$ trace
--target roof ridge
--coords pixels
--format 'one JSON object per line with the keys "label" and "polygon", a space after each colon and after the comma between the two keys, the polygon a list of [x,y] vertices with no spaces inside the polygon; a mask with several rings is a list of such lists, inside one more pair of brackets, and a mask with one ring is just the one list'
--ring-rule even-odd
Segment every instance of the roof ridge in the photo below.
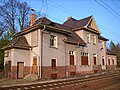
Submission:
{"label": "roof ridge", "polygon": [[81,21],[86,19],[91,18],[94,16],[92,15],[87,17],[86,17],[79,20],[77,21]]}

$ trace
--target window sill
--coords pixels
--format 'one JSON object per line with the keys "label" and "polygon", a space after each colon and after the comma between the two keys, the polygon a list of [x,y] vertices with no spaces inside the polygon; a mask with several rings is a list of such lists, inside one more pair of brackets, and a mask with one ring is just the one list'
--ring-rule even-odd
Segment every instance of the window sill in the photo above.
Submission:
{"label": "window sill", "polygon": [[93,45],[96,45],[96,43],[93,43]]}
{"label": "window sill", "polygon": [[52,48],[58,49],[58,47],[52,46],[49,47]]}
{"label": "window sill", "polygon": [[88,42],[86,43],[90,44],[92,43]]}

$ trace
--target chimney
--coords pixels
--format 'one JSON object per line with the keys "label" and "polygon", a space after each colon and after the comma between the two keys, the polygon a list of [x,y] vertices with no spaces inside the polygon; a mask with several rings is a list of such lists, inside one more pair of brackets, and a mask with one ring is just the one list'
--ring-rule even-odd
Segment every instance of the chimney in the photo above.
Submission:
{"label": "chimney", "polygon": [[68,20],[72,18],[72,16],[70,16],[66,19]]}
{"label": "chimney", "polygon": [[36,14],[31,14],[30,17],[30,26],[32,26],[35,22],[36,18]]}

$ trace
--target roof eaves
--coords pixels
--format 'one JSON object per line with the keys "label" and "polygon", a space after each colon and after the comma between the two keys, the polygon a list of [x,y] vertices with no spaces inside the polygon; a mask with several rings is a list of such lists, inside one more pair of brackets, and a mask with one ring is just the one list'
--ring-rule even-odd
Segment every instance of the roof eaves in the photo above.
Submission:
{"label": "roof eaves", "polygon": [[86,44],[79,44],[79,41],[78,43],[69,41],[67,40],[66,40],[63,42],[70,44],[82,46],[86,46]]}
{"label": "roof eaves", "polygon": [[86,26],[82,27],[73,29],[73,31],[78,31],[82,29],[83,29],[93,32],[97,34],[101,34],[96,30],[95,30],[88,28]]}

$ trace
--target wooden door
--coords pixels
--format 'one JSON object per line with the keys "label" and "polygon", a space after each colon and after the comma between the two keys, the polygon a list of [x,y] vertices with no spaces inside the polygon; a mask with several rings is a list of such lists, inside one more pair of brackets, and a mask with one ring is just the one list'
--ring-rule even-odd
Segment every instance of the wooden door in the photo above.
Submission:
{"label": "wooden door", "polygon": [[17,78],[19,79],[24,77],[24,62],[18,62],[17,65]]}

